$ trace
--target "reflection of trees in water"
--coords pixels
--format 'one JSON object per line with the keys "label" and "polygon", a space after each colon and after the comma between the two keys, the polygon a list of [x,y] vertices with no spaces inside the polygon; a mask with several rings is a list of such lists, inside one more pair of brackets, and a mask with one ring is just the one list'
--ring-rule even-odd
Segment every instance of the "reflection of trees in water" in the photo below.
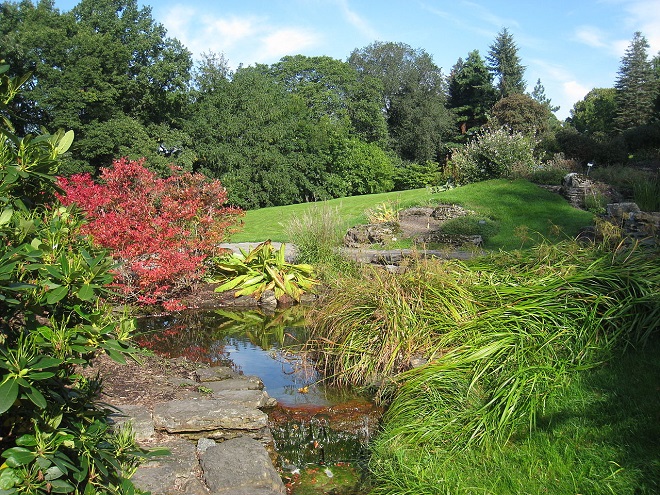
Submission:
{"label": "reflection of trees in water", "polygon": [[[276,347],[295,346],[306,341],[306,332],[304,327],[305,317],[304,307],[296,306],[270,314],[266,314],[259,311],[245,311],[237,312],[220,309],[208,311],[186,311],[171,315],[143,318],[138,321],[139,336],[138,344],[159,354],[170,358],[183,356],[191,360],[209,362],[216,360],[218,355],[222,353],[225,341],[229,338],[246,338],[254,345],[266,350]],[[288,351],[284,351],[279,354],[286,355]]]}

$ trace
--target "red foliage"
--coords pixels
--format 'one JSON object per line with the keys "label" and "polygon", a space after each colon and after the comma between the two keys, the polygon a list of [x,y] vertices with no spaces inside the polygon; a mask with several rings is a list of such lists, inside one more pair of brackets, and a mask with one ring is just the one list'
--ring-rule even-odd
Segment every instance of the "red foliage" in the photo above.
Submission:
{"label": "red foliage", "polygon": [[201,279],[204,273],[204,260],[219,253],[218,245],[237,229],[238,217],[244,213],[240,209],[224,206],[227,199],[226,190],[218,180],[210,180],[202,175],[173,169],[173,175],[167,178],[158,178],[156,174],[144,167],[144,159],[136,161],[124,158],[115,161],[111,167],[102,169],[100,182],[96,184],[89,174],[80,174],[57,180],[64,193],[59,199],[66,205],[75,203],[85,212],[89,223],[84,228],[97,244],[109,249],[113,257],[121,263],[116,273],[116,282],[123,296],[143,304],[166,303],[172,307],[177,305],[173,297]]}

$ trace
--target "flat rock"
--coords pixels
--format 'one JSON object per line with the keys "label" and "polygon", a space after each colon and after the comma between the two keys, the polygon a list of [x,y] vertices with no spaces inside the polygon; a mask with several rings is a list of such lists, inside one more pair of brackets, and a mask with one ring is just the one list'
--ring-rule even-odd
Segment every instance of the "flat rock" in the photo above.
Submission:
{"label": "flat rock", "polygon": [[203,477],[212,494],[225,494],[238,495],[242,494],[285,495],[286,491],[281,479],[261,443],[246,437],[238,437],[207,448],[200,456],[200,462],[203,472]]}
{"label": "flat rock", "polygon": [[169,449],[170,455],[159,456],[139,467],[132,478],[134,485],[145,491],[149,491],[154,495],[174,495],[182,492],[193,495],[207,493],[202,482],[195,476],[195,472],[199,470],[199,466],[196,457],[195,445],[187,440],[176,438],[169,438],[158,446]]}
{"label": "flat rock", "polygon": [[195,371],[195,373],[198,378],[200,382],[216,381],[228,379],[236,377],[240,375],[234,371],[229,367],[225,366],[218,366],[216,367],[200,368]]}
{"label": "flat rock", "polygon": [[110,415],[110,420],[114,425],[121,426],[125,424],[130,423],[136,439],[138,442],[150,439],[155,433],[152,415],[146,407],[138,405],[124,405],[120,406],[115,406],[119,411]]}
{"label": "flat rock", "polygon": [[171,401],[154,405],[153,413],[154,427],[159,430],[165,430],[171,433],[197,432],[223,430],[240,430],[253,431],[267,428],[268,417],[265,413],[257,409],[238,404],[229,403],[221,399],[209,399],[207,400],[183,400]]}
{"label": "flat rock", "polygon": [[257,390],[259,391],[263,389],[264,385],[260,378],[255,376],[245,376],[241,375],[236,377],[224,380],[203,382],[203,386],[213,391],[213,392],[228,391]]}
{"label": "flat rock", "polygon": [[[223,390],[221,389],[213,392],[212,397],[214,399],[221,400],[227,403],[240,404],[246,407],[255,408],[259,409],[264,408],[275,407],[277,403],[276,399],[270,397],[265,390]],[[213,389],[214,382],[212,382],[206,385]]]}

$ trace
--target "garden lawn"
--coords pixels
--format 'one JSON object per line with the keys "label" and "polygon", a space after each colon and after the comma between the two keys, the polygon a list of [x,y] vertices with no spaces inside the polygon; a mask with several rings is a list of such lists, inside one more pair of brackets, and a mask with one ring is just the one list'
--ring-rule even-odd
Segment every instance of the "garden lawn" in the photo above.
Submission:
{"label": "garden lawn", "polygon": [[232,236],[231,242],[259,242],[268,239],[281,242],[289,242],[286,232],[287,222],[315,208],[325,207],[336,210],[346,229],[359,224],[367,223],[365,211],[385,202],[393,202],[400,209],[416,206],[433,206],[439,204],[458,204],[496,222],[499,227],[499,231],[484,244],[487,249],[509,249],[532,246],[544,239],[552,241],[575,236],[581,227],[593,224],[592,213],[572,208],[565,199],[525,180],[509,180],[499,179],[471,184],[446,191],[432,194],[426,189],[420,189],[334,199],[320,203],[307,203],[247,211],[244,219],[245,225],[242,231]]}

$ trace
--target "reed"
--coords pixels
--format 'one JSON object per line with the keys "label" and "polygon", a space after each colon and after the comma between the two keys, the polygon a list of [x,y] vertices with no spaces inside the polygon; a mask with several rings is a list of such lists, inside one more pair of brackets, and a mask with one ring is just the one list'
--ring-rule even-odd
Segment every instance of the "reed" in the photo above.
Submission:
{"label": "reed", "polygon": [[[387,432],[393,442],[432,443],[452,449],[462,448],[473,442],[500,446],[523,427],[534,428],[537,414],[554,391],[565,386],[576,372],[594,367],[610,357],[617,347],[643,342],[657,329],[660,318],[660,265],[657,258],[640,251],[614,253],[591,253],[596,256],[587,264],[569,263],[569,268],[560,266],[553,271],[547,264],[541,272],[537,261],[521,260],[514,272],[477,279],[471,289],[474,310],[462,321],[453,317],[457,323],[447,331],[447,317],[432,297],[424,307],[422,315],[431,334],[440,336],[435,348],[447,351],[433,359],[427,366],[411,370],[397,377],[398,393],[386,416]],[[414,411],[416,421],[409,417],[408,411]],[[438,291],[425,291],[434,297]],[[567,259],[576,261],[573,254]],[[515,282],[527,278],[524,283]]]}

